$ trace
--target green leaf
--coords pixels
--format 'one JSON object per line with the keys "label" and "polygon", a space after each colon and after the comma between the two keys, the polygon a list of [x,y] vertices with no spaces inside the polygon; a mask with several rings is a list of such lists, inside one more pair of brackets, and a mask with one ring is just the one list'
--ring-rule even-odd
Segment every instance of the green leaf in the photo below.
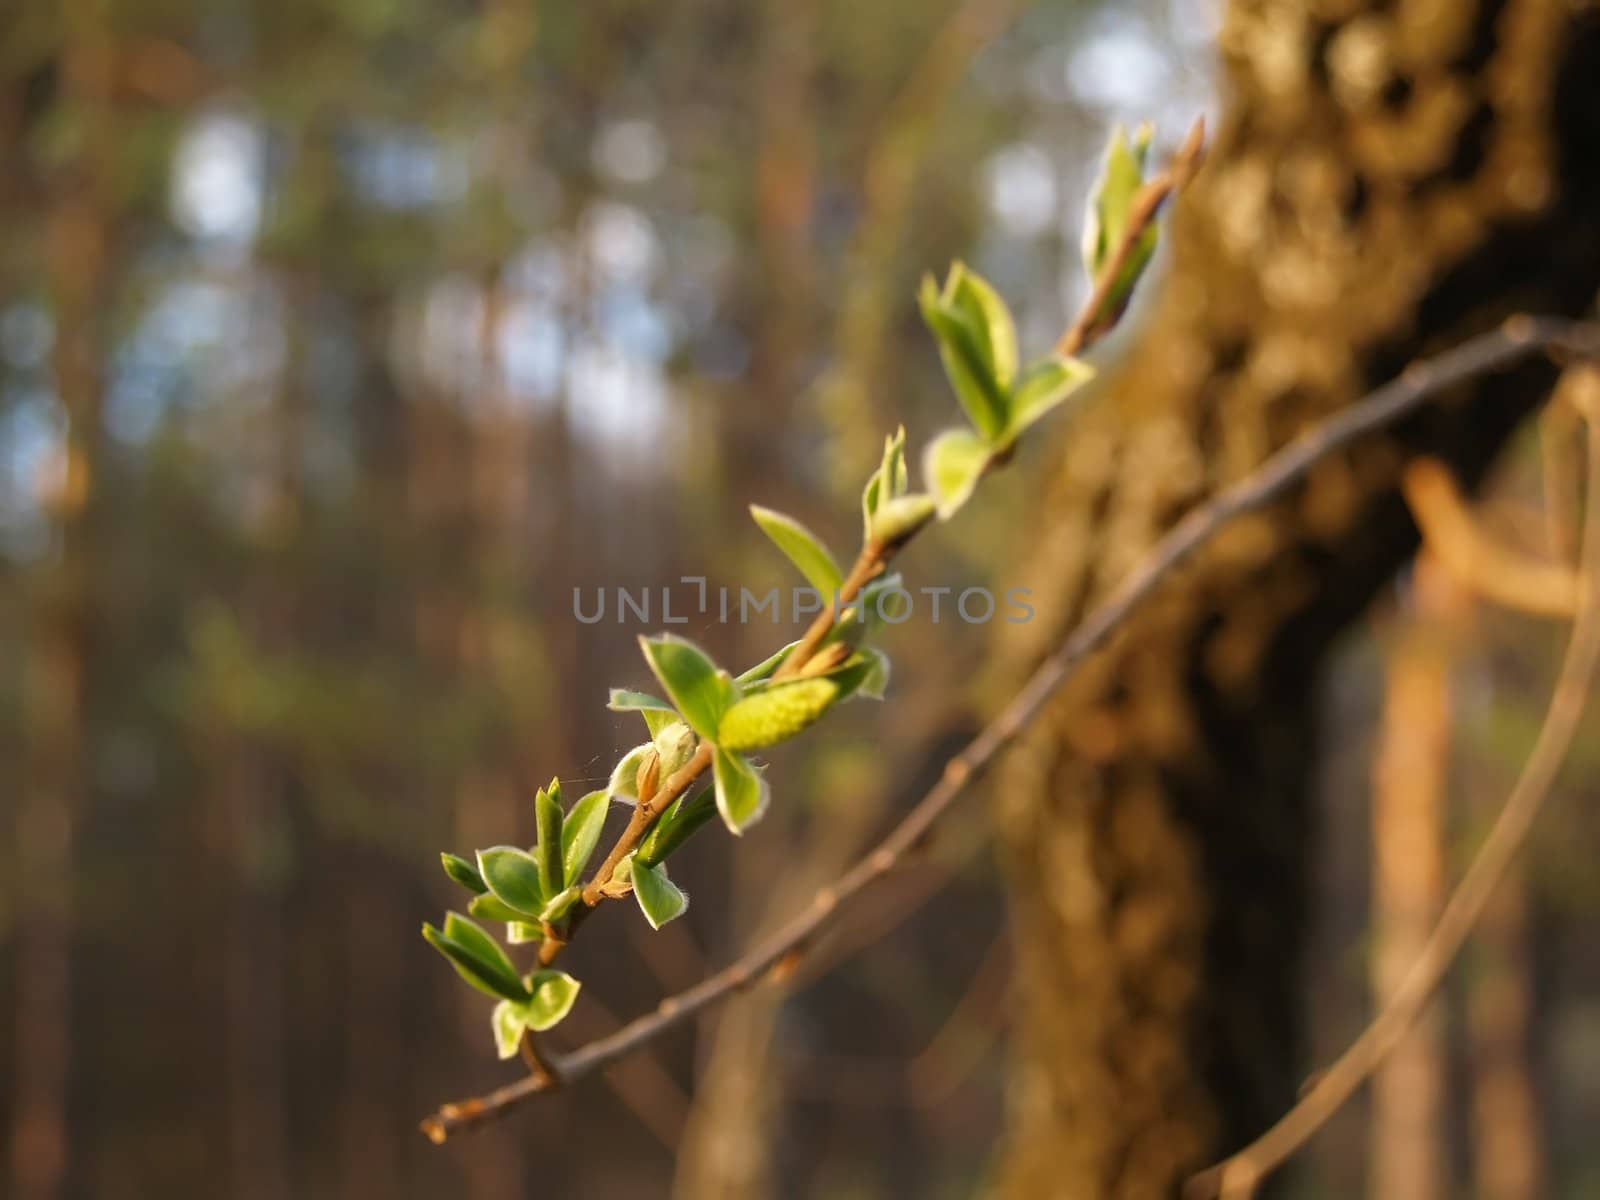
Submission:
{"label": "green leaf", "polygon": [[562,838],[563,814],[559,798],[559,784],[553,792],[542,789],[536,794],[535,807],[537,835],[536,859],[541,895],[547,899],[554,896],[563,887]]}
{"label": "green leaf", "polygon": [[677,713],[668,702],[646,693],[621,689],[611,689],[608,708],[613,711],[639,711],[646,723],[649,733],[653,738],[663,725],[677,719]]}
{"label": "green leaf", "polygon": [[581,986],[577,980],[561,971],[550,969],[533,972],[525,981],[532,998],[525,995],[522,1001],[505,1000],[495,1007],[490,1019],[500,1059],[514,1058],[518,1053],[525,1030],[541,1031],[549,1028],[563,1020],[574,1004]]}
{"label": "green leaf", "polygon": [[543,940],[543,930],[542,925],[521,921],[507,921],[507,940],[510,944],[517,945],[536,943]]}
{"label": "green leaf", "polygon": [[763,680],[773,674],[794,646],[800,644],[797,640],[788,644],[775,653],[736,677],[735,683],[741,686]]}
{"label": "green leaf", "polygon": [[718,670],[713,662],[689,641],[669,635],[656,638],[640,637],[640,645],[649,664],[684,720],[703,737],[712,737],[722,713],[737,697],[737,689],[727,674]]}
{"label": "green leaf", "polygon": [[897,615],[904,601],[887,600],[880,605],[880,600],[893,591],[903,587],[903,577],[896,572],[881,577],[864,587],[856,599],[843,608],[833,628],[821,643],[822,647],[841,642],[855,649],[861,646],[866,637],[884,623],[883,613]]}
{"label": "green leaf", "polygon": [[491,1015],[491,1021],[498,1057],[503,1060],[515,1057],[518,1053],[522,1036],[526,1025],[524,1005],[503,999],[494,1009]]}
{"label": "green leaf", "polygon": [[683,914],[687,907],[687,896],[668,879],[664,865],[649,866],[635,860],[632,878],[634,892],[641,910],[654,930]]}
{"label": "green leaf", "polygon": [[545,902],[538,864],[532,855],[516,847],[498,846],[478,851],[478,867],[491,894],[524,918],[537,918]]}
{"label": "green leaf", "polygon": [[1046,359],[1032,366],[1019,382],[1010,399],[1009,422],[1003,442],[1009,445],[1027,428],[1046,415],[1094,377],[1094,369],[1080,360],[1056,356]]}
{"label": "green leaf", "polygon": [[884,455],[880,466],[880,470],[889,488],[883,499],[890,499],[905,493],[908,487],[909,477],[905,454],[906,431],[902,424],[893,436],[886,438]]}
{"label": "green leaf", "polygon": [[907,490],[908,480],[904,453],[905,431],[902,425],[893,436],[886,437],[883,458],[878,468],[866,483],[862,499],[864,537],[871,538],[873,517],[883,505],[902,495]]}
{"label": "green leaf", "polygon": [[462,857],[449,853],[441,853],[441,861],[445,872],[452,880],[476,894],[481,895],[487,890],[484,881],[474,865]]}
{"label": "green leaf", "polygon": [[825,675],[776,683],[757,693],[745,697],[730,707],[723,716],[715,741],[722,750],[734,753],[774,745],[793,736],[822,716],[840,695],[840,685]]}
{"label": "green leaf", "polygon": [[527,998],[527,993],[505,953],[494,939],[472,922],[454,913],[446,915],[443,931],[425,922],[422,928],[422,936],[447,958],[460,976],[473,987],[487,994],[521,1001]]}
{"label": "green leaf", "polygon": [[863,589],[861,595],[861,610],[855,613],[856,619],[865,619],[858,631],[852,631],[850,626],[842,622],[835,627],[852,646],[859,646],[861,637],[880,627],[884,622],[881,612],[897,613],[898,609],[892,604],[880,604],[881,597],[904,587],[902,574],[894,572],[875,581]]}
{"label": "green leaf", "polygon": [[625,855],[615,866],[612,876],[613,881],[620,883],[630,883],[636,852]]}
{"label": "green leaf", "polygon": [[447,912],[443,927],[443,933],[445,937],[466,947],[474,954],[493,965],[497,969],[515,974],[511,962],[497,942],[484,930],[474,922],[454,912]]}
{"label": "green leaf", "polygon": [[640,844],[635,856],[642,865],[653,865],[663,862],[696,831],[717,813],[713,788],[705,788],[692,796],[682,795],[663,813]]}
{"label": "green leaf", "polygon": [[542,920],[554,923],[562,920],[581,896],[582,890],[579,886],[570,886],[554,895],[547,903],[540,915]]}
{"label": "green leaf", "polygon": [[988,441],[1003,431],[1005,392],[988,361],[984,338],[968,315],[948,302],[939,292],[931,277],[925,277],[919,297],[923,317],[938,341],[942,360],[957,397],[977,430]]}
{"label": "green leaf", "polygon": [[750,505],[751,515],[767,536],[793,563],[825,602],[830,602],[844,581],[842,572],[829,552],[817,537],[796,520],[784,514],[756,505]]}
{"label": "green leaf", "polygon": [[527,914],[521,913],[505,904],[491,894],[484,894],[474,898],[468,905],[468,912],[474,916],[484,920],[510,923],[527,920]]}
{"label": "green leaf", "polygon": [[1106,150],[1100,173],[1091,188],[1082,247],[1085,268],[1092,284],[1097,281],[1111,251],[1123,235],[1131,202],[1143,183],[1144,168],[1152,133],[1150,126],[1141,124],[1130,144],[1123,126],[1118,125],[1114,129]]}
{"label": "green leaf", "polygon": [[882,503],[873,517],[868,532],[869,539],[883,546],[896,546],[914,534],[936,514],[936,504],[932,496],[922,493],[898,497]]}
{"label": "green leaf", "polygon": [[589,793],[580,799],[566,815],[561,829],[561,843],[564,883],[570,885],[577,882],[592,855],[600,837],[609,809],[609,797],[606,788]]}
{"label": "green leaf", "polygon": [[941,520],[947,520],[963,506],[972,493],[987,466],[991,452],[987,444],[968,430],[952,429],[940,434],[926,449],[923,465],[924,477],[936,498],[938,514]]}
{"label": "green leaf", "polygon": [[890,660],[883,651],[870,647],[864,647],[860,652],[870,663],[865,676],[857,688],[857,694],[880,702],[884,698],[889,680],[891,667]]}
{"label": "green leaf", "polygon": [[[1136,132],[1131,145],[1120,125],[1113,131],[1100,174],[1093,189],[1085,226],[1083,248],[1085,264],[1091,283],[1097,285],[1127,227],[1132,201],[1144,182],[1144,169],[1151,138],[1151,127],[1143,124]],[[1102,310],[1096,314],[1097,322],[1110,321],[1122,310],[1131,291],[1153,257],[1159,235],[1157,222],[1152,221],[1138,236],[1107,293]]]}
{"label": "green leaf", "polygon": [[618,762],[613,771],[607,787],[608,794],[637,803],[638,797],[637,776],[645,756],[654,750],[653,743],[645,743],[633,748]]}
{"label": "green leaf", "polygon": [[945,288],[945,300],[965,315],[980,336],[980,344],[992,375],[1001,389],[1009,389],[1015,377],[1018,363],[1018,354],[1015,324],[1006,304],[988,283],[958,261],[953,266]]}
{"label": "green leaf", "polygon": [[562,971],[551,969],[533,971],[525,980],[532,997],[525,1006],[524,1018],[528,1028],[537,1032],[551,1028],[566,1017],[575,1002],[581,986],[578,980]]}
{"label": "green leaf", "polygon": [[740,835],[763,816],[770,795],[770,787],[747,760],[738,755],[729,753],[718,747],[713,760],[716,806],[730,832]]}

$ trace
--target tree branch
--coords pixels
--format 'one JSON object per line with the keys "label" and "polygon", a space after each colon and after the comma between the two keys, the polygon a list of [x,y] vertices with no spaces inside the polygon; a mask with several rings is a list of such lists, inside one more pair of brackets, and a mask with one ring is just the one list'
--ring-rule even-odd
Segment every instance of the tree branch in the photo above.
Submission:
{"label": "tree branch", "polygon": [[1500,605],[1534,615],[1571,618],[1575,613],[1581,588],[1577,574],[1565,565],[1545,561],[1498,544],[1475,520],[1448,467],[1436,459],[1423,457],[1410,464],[1401,476],[1401,491],[1428,547],[1447,572],[1471,592]]}
{"label": "tree branch", "polygon": [[[948,762],[938,782],[875,849],[817,895],[806,909],[749,949],[742,957],[613,1033],[552,1061],[562,1084],[576,1080],[658,1038],[707,1007],[759,981],[780,964],[791,964],[844,905],[893,869],[917,846],[975,778],[1030,722],[1087,656],[1104,645],[1167,577],[1235,517],[1272,503],[1305,477],[1314,466],[1368,434],[1402,418],[1446,390],[1539,353],[1560,352],[1587,357],[1600,356],[1600,326],[1558,318],[1521,316],[1432,359],[1414,363],[1397,378],[1294,440],[1246,476],[1188,514],[1155,545],[1140,565],[1041,663],[1020,691],[962,752]],[[531,1076],[473,1100],[447,1105],[421,1123],[421,1128],[435,1143],[500,1115],[551,1086]]]}
{"label": "tree branch", "polygon": [[1600,659],[1600,421],[1587,421],[1588,472],[1577,618],[1537,741],[1502,810],[1452,896],[1417,959],[1381,1012],[1284,1117],[1254,1142],[1226,1160],[1192,1177],[1184,1189],[1187,1200],[1247,1200],[1267,1175],[1304,1144],[1354,1094],[1411,1028],[1441,983],[1495,889],[1521,849],[1564,760],[1582,714]]}
{"label": "tree branch", "polygon": [[[1167,166],[1144,183],[1131,202],[1123,230],[1093,290],[1055,348],[1058,355],[1076,355],[1112,328],[1118,313],[1106,311],[1111,290],[1139,240],[1158,215],[1165,200],[1185,188],[1203,160],[1205,127],[1203,119],[1198,119]],[[640,844],[655,820],[712,765],[712,748],[703,742],[688,762],[647,799],[641,799],[630,820],[582,891],[582,903],[573,910],[564,933],[551,929],[537,953],[540,964],[547,967],[559,956],[593,908],[614,894],[607,888],[619,863]],[[831,605],[825,605],[775,673],[775,680],[798,677],[832,628],[839,614],[871,581],[883,573],[892,558],[916,530],[889,546],[868,539]],[[1003,457],[995,457],[990,464],[999,465]]]}

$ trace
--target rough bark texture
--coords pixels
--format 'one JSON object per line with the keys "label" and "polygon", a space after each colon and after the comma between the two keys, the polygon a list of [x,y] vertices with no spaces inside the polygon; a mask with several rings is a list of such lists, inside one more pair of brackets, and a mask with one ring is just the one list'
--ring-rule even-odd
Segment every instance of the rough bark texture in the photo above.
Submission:
{"label": "rough bark texture", "polygon": [[[1276,512],[1239,522],[1146,608],[1140,620],[1063,695],[996,789],[1019,951],[1020,1021],[1002,1189],[1014,1197],[1168,1197],[1186,1172],[1253,1135],[1290,1104],[1305,1063],[1297,1053],[1297,953],[1305,928],[1308,798],[1317,667],[1331,640],[1411,554],[1416,534],[1393,489],[1404,456],[1426,447],[1474,480],[1554,377],[1542,363],[1502,375],[1321,471]],[[1229,107],[1211,159],[1176,220],[1174,270],[1133,365],[1066,437],[1045,498],[1031,585],[1055,602],[1034,621],[1030,657],[1092,604],[1189,505],[1248,470],[1298,431],[1423,355],[1521,310],[1580,312],[1600,285],[1600,14],[1565,0],[1390,0],[1386,3],[1235,0],[1224,21]]]}

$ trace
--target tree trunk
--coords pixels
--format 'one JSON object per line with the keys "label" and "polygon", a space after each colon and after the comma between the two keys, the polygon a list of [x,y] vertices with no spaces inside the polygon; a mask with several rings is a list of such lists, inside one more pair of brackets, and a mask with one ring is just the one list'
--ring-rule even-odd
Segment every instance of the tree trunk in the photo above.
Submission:
{"label": "tree trunk", "polygon": [[[1019,1028],[1002,1185],[1012,1196],[1167,1197],[1187,1172],[1254,1135],[1292,1102],[1300,1075],[1297,956],[1304,934],[1317,667],[1330,642],[1413,551],[1416,534],[1394,489],[1404,457],[1426,448],[1475,481],[1517,422],[1549,390],[1554,369],[1539,362],[1496,376],[1322,469],[1274,511],[1239,521],[1144,609],[1135,624],[1072,683],[1007,767],[996,816],[1010,878],[1019,962]],[[1175,219],[1173,269],[1134,361],[1091,411],[1074,421],[1040,503],[1039,552],[1028,581],[1041,601],[1024,657],[1035,656],[1100,597],[1187,508],[1246,472],[1303,428],[1423,356],[1519,311],[1580,312],[1600,285],[1600,174],[1592,153],[1600,104],[1600,15],[1556,0],[1400,0],[1387,4],[1235,0],[1223,23],[1229,106],[1212,157]]]}
{"label": "tree trunk", "polygon": [[96,623],[91,601],[101,449],[102,358],[113,250],[107,191],[111,140],[106,68],[107,50],[87,7],[69,4],[64,10],[64,57],[73,65],[57,105],[80,124],[79,150],[60,165],[51,185],[52,207],[44,256],[54,325],[53,384],[66,429],[57,475],[44,499],[51,518],[54,561],[33,615],[35,626],[24,681],[25,758],[22,784],[15,801],[15,919],[14,1077],[9,1082],[7,1194],[21,1200],[52,1200],[67,1193],[72,1162],[69,1123],[73,1035],[74,857],[90,772],[88,668]]}
{"label": "tree trunk", "polygon": [[[1411,612],[1397,627],[1387,655],[1384,703],[1373,766],[1371,834],[1373,948],[1370,970],[1374,1007],[1381,1006],[1396,990],[1419,955],[1442,908],[1447,881],[1445,838],[1452,712],[1450,683],[1456,644],[1470,598],[1426,551],[1418,557],[1410,590]],[[1449,1077],[1443,1005],[1435,1002],[1374,1074],[1369,1129],[1370,1162],[1367,1194],[1376,1199],[1401,1196],[1414,1200],[1443,1200],[1450,1192],[1447,1134]]]}

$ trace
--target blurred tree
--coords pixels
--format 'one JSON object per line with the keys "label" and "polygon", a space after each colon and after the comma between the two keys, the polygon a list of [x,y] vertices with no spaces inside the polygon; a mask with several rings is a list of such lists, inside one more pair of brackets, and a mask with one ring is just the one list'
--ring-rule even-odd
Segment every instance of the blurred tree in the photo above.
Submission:
{"label": "blurred tree", "polygon": [[[1374,947],[1370,969],[1374,1008],[1392,996],[1423,947],[1443,904],[1447,879],[1445,832],[1450,757],[1451,677],[1467,594],[1425,549],[1411,571],[1408,609],[1392,636],[1387,656],[1384,704],[1372,786],[1372,920]],[[1443,1200],[1450,1193],[1447,1127],[1448,1062],[1443,1008],[1436,1003],[1373,1077],[1368,1196]]]}
{"label": "blurred tree", "polygon": [[58,90],[56,119],[66,127],[54,155],[18,176],[40,191],[49,208],[42,250],[26,268],[42,284],[55,317],[53,371],[66,429],[58,458],[39,479],[55,555],[37,585],[24,689],[24,720],[29,731],[22,786],[15,809],[16,955],[22,969],[16,979],[9,1171],[12,1194],[22,1200],[51,1200],[61,1194],[68,1160],[76,866],[75,847],[84,813],[89,769],[90,679],[100,629],[97,542],[105,536],[101,415],[111,307],[107,299],[118,285],[113,211],[120,199],[114,164],[113,63],[98,4],[85,0],[62,5],[55,60],[26,77],[40,91]]}
{"label": "blurred tree", "polygon": [[[1404,454],[1427,447],[1475,481],[1509,432],[1552,382],[1553,368],[1532,365],[1495,379],[1317,475],[1273,514],[1240,522],[1062,695],[1049,722],[1011,764],[998,816],[1011,883],[1022,999],[1004,1183],[1012,1196],[1164,1197],[1201,1161],[1250,1138],[1293,1102],[1299,1071],[1297,964],[1303,948],[1318,667],[1329,644],[1412,551],[1416,534],[1393,490]],[[1600,16],[1557,0],[1377,4],[1235,0],[1223,23],[1228,109],[1213,156],[1176,221],[1173,275],[1140,354],[1097,410],[1074,426],[1040,510],[1037,569],[1057,601],[1032,630],[1045,642],[1092,604],[1190,503],[1238,476],[1312,420],[1396,373],[1410,358],[1520,310],[1576,312],[1592,303],[1600,277],[1600,176],[1591,153],[1600,105]]]}
{"label": "blurred tree", "polygon": [[[927,432],[950,417],[950,398],[912,300],[918,273],[965,254],[1013,299],[1029,350],[1047,345],[1078,272],[1072,248],[1090,156],[1111,120],[1156,116],[1170,132],[1208,95],[1206,0],[1031,4],[1000,0],[561,2],[370,0],[76,0],[0,8],[0,832],[10,838],[0,911],[0,1192],[33,1198],[251,1195],[654,1194],[683,1145],[682,1188],[893,1195],[977,1188],[995,1134],[1002,1071],[986,1058],[932,1101],[898,1065],[937,1036],[1002,921],[988,868],[964,845],[912,872],[905,896],[957,878],[904,937],[781,1009],[769,995],[587,1088],[439,1153],[409,1127],[439,1096],[494,1081],[480,1005],[410,939],[449,894],[431,852],[530,838],[529,789],[555,773],[584,787],[636,733],[597,705],[605,684],[644,680],[628,627],[573,622],[572,588],[675,586],[683,573],[763,589],[780,578],[742,504],[775,502],[833,533],[852,528],[859,464],[898,421]],[[1547,76],[1558,31],[1545,5],[1494,6],[1238,5],[1227,35],[1242,93],[1209,199],[1196,194],[1156,357],[1077,437],[1053,510],[1100,588],[1181,503],[1237,473],[1306,417],[1463,327],[1498,264],[1533,304],[1588,271],[1581,180],[1567,166],[1574,71]],[[603,928],[572,951],[589,986],[573,1037],[654,1003],[834,869],[950,748],[984,649],[972,630],[916,621],[894,634],[896,700],[776,767],[787,800],[730,865],[725,840],[692,848],[693,909],[662,948],[638,957]],[[1222,825],[1199,745],[1224,748],[1249,813],[1279,814],[1261,706],[1298,736],[1304,675],[1286,670],[1254,690],[1238,660],[1266,627],[1319,640],[1330,622],[1278,623],[1290,603],[1263,583],[1260,627],[1237,600],[1253,583],[1216,566],[1196,607],[1148,625],[1149,653],[1117,659],[1129,696],[1172,691],[1175,713],[1217,696],[1217,719],[1173,751],[1151,699],[1142,758],[1113,701],[1068,728],[1110,763],[1093,826],[1062,819],[1036,849],[1108,844],[1128,1005],[1150,908],[1117,871],[1188,836],[1166,811],[1108,802],[1153,777],[1184,820]],[[975,581],[1011,558],[1037,461],[1024,454],[962,527],[917,549],[916,577]],[[1158,1142],[1208,1106],[1188,1056],[1227,1011],[1217,995],[1184,1011],[1192,1040],[1093,1045],[1083,1068],[1171,1087],[1173,1121],[1137,1126]],[[1055,925],[1023,852],[1019,912],[1032,1002],[1090,1014],[1093,989],[1062,999]],[[1262,824],[1256,857],[1218,858],[1162,900],[1184,915],[1233,901],[1302,831]],[[1300,526],[1347,550],[1348,500],[1371,482],[1329,472]],[[1164,996],[1221,963],[1186,924],[1147,979]],[[704,614],[686,631],[732,662],[770,651],[783,627],[722,628]],[[1285,998],[1237,1009],[1237,1041],[1273,1034],[1262,1077],[1282,1083]],[[1016,1096],[1050,1099],[1071,1045],[1041,1039]],[[1261,916],[1261,962],[1295,937],[1293,905]],[[1310,542],[1292,555],[1312,589],[1336,567]],[[1122,1113],[1140,1119],[1106,1084],[1087,1111]],[[1059,1145],[1067,1165],[1098,1126],[1087,1120]],[[1348,607],[1380,572],[1355,566]],[[1277,526],[1233,554],[1277,550]]]}

